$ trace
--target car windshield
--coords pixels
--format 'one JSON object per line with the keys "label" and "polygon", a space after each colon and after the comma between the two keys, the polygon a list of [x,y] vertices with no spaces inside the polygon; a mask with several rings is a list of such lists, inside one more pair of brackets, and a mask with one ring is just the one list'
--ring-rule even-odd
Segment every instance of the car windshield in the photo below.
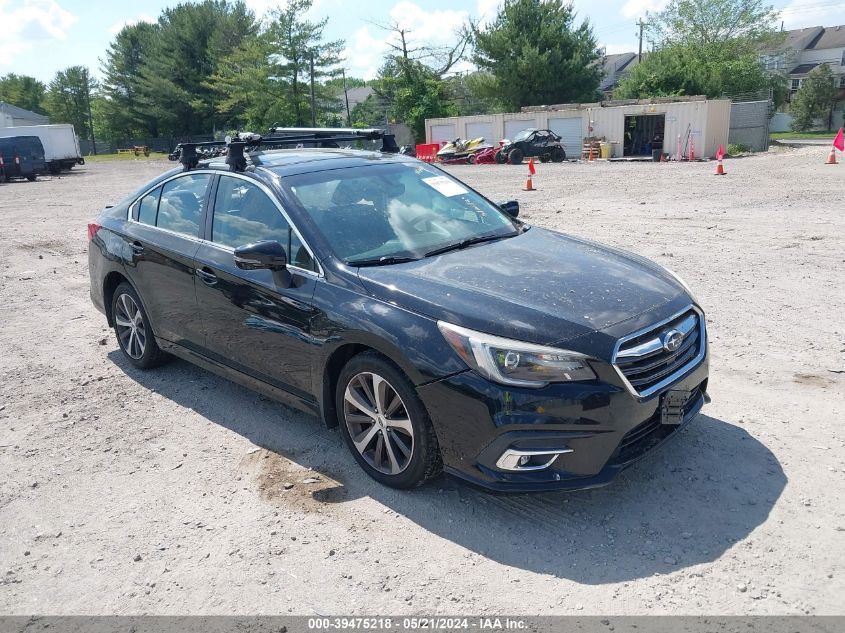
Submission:
{"label": "car windshield", "polygon": [[520,131],[513,139],[514,142],[526,140],[532,133],[536,131],[534,128],[531,128]]}
{"label": "car windshield", "polygon": [[387,163],[307,173],[281,179],[283,184],[307,212],[338,257],[352,265],[369,265],[388,264],[410,259],[417,259],[477,242],[507,237],[518,234],[517,224],[494,205],[442,171],[424,163]]}

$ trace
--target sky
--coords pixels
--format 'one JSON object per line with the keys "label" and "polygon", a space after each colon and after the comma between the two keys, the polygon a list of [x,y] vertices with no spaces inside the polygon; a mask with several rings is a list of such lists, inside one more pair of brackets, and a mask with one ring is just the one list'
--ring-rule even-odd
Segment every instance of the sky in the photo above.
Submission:
{"label": "sky", "polygon": [[[178,4],[180,0],[149,0],[127,2],[122,0],[0,0],[0,30],[3,42],[3,53],[0,57],[0,76],[10,72],[31,75],[47,84],[57,71],[72,65],[88,66],[96,76],[101,77],[101,62],[112,39],[124,25],[142,21],[154,22],[163,8]],[[325,34],[328,40],[341,39],[347,44],[344,53],[347,75],[369,79],[375,76],[387,47],[385,41],[390,35],[373,23],[396,22],[409,31],[412,42],[440,45],[449,44],[455,30],[470,17],[484,22],[495,17],[500,0],[366,0],[355,2],[348,0],[315,0],[308,18],[329,18]],[[608,54],[637,50],[637,20],[648,11],[660,10],[668,0],[573,0],[578,22],[588,19],[600,44],[605,46]],[[845,0],[773,0],[772,4],[779,10],[786,29],[845,24]],[[247,5],[261,17],[285,0],[245,0]]]}

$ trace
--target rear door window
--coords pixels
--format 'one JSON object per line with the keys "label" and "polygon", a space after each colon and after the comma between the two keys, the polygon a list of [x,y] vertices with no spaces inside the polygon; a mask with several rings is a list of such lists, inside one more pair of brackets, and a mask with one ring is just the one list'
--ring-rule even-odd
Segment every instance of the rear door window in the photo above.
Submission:
{"label": "rear door window", "polygon": [[156,222],[161,187],[158,188],[141,198],[137,204],[137,221],[151,226],[155,226]]}
{"label": "rear door window", "polygon": [[211,178],[211,174],[191,174],[172,179],[163,185],[159,202],[156,226],[165,229],[196,238],[199,234],[200,220],[202,216],[206,198],[206,191]]}

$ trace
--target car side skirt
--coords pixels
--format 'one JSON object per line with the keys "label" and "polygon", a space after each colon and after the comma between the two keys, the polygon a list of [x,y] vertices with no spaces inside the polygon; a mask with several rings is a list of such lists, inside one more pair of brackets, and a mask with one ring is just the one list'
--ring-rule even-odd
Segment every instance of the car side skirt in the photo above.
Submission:
{"label": "car side skirt", "polygon": [[238,384],[284,404],[313,415],[320,415],[319,407],[316,400],[310,400],[300,397],[280,388],[274,386],[207,357],[199,353],[172,342],[156,337],[156,341],[161,349],[171,354]]}

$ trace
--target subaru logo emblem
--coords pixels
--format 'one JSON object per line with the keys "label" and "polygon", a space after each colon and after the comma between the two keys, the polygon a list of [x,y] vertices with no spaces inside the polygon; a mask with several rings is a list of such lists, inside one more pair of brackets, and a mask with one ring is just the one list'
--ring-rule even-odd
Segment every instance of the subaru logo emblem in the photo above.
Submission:
{"label": "subaru logo emblem", "polygon": [[663,348],[668,352],[674,352],[680,347],[685,336],[680,332],[676,330],[671,330],[665,334],[662,340]]}

